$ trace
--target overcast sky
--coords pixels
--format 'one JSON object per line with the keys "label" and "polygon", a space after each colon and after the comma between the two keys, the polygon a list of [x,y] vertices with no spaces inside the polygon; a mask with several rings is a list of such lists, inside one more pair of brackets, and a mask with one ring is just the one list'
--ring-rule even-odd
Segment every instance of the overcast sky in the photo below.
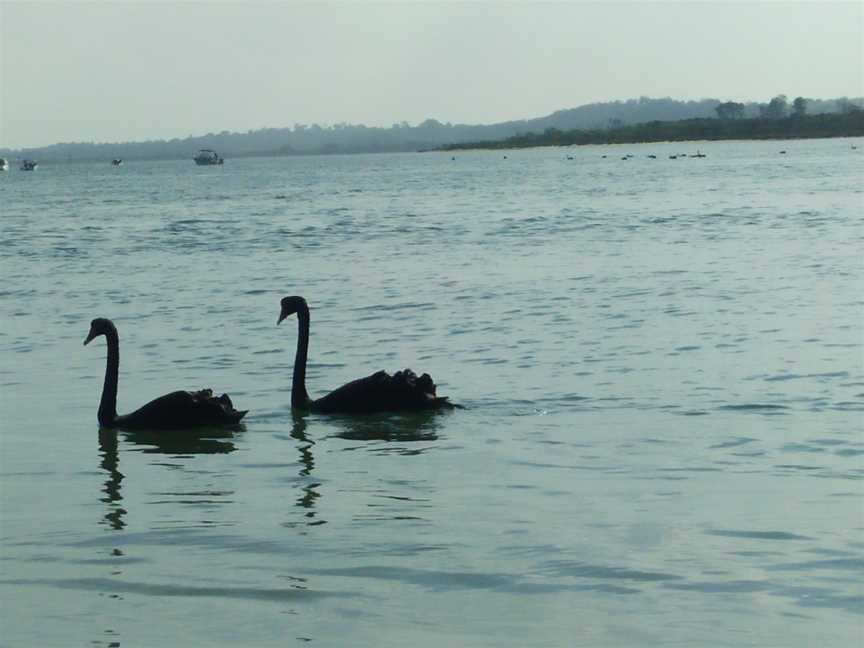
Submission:
{"label": "overcast sky", "polygon": [[864,95],[864,3],[712,2],[551,3],[371,2],[316,3],[264,2],[12,2],[0,0],[0,146],[19,148],[68,141],[122,141],[170,138],[212,132],[344,122],[386,126],[405,120],[413,125],[431,116],[443,122],[484,123],[537,116],[591,102],[647,96],[685,99],[766,100],[777,94],[823,98]]}

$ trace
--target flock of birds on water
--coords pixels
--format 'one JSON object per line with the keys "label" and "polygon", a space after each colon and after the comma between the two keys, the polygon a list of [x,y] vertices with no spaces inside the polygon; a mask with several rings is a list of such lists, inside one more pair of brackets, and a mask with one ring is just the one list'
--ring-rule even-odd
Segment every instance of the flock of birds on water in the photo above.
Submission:
{"label": "flock of birds on water", "polygon": [[[675,160],[679,158],[685,158],[689,157],[698,158],[704,158],[708,156],[697,149],[695,154],[689,154],[684,153],[678,154],[672,154],[667,157],[670,159]],[[620,158],[622,160],[628,160],[634,158],[635,154],[626,154]],[[653,154],[649,154],[645,157],[649,159],[657,159],[657,155]],[[569,160],[575,160],[575,156],[568,155],[566,159]],[[779,152],[782,154],[786,154],[786,150]],[[608,157],[608,155],[601,155],[604,159]]]}
{"label": "flock of birds on water", "polygon": [[[349,414],[357,415],[390,412],[452,409],[462,407],[436,395],[436,385],[428,374],[417,375],[408,368],[391,375],[383,371],[349,382],[315,401],[307,394],[305,380],[309,337],[310,315],[307,301],[298,295],[282,298],[278,324],[291,315],[297,315],[299,330],[292,381],[291,408],[298,413]],[[100,427],[108,429],[116,428],[134,430],[164,430],[192,428],[202,426],[233,426],[239,424],[249,410],[236,410],[228,394],[216,397],[210,389],[195,391],[175,391],[152,400],[129,414],[118,415],[116,406],[119,374],[119,338],[116,326],[110,319],[97,318],[92,320],[89,333],[84,341],[85,346],[99,336],[105,336],[107,347],[106,372],[97,416]]]}
{"label": "flock of birds on water", "polygon": [[[708,157],[699,150],[694,154],[681,153],[679,154],[672,154],[667,157],[673,161],[680,158],[703,158]],[[38,167],[38,163],[28,160],[24,160],[21,167],[22,170],[34,170]],[[121,166],[125,161],[121,158],[115,158],[111,160],[112,166]],[[621,160],[628,160],[636,157],[632,154],[627,154],[621,157]],[[578,159],[574,156],[568,154],[565,159],[570,160]],[[657,159],[657,155],[653,154],[645,156],[650,159]],[[787,150],[780,150],[779,154],[786,154]],[[852,150],[857,150],[857,146],[853,144],[851,147]],[[508,155],[504,155],[502,159],[508,159]],[[456,156],[452,156],[451,160],[456,160]],[[609,155],[601,155],[605,159]],[[1,171],[6,169],[0,166]]]}

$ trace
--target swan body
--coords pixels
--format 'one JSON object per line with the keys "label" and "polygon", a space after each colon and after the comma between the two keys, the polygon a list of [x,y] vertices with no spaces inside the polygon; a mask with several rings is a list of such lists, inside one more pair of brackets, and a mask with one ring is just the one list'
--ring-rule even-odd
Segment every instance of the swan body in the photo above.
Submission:
{"label": "swan body", "polygon": [[308,306],[303,297],[292,296],[281,299],[281,309],[277,325],[290,315],[297,314],[299,331],[292,385],[292,409],[320,413],[364,414],[411,410],[452,409],[456,406],[445,397],[437,397],[435,384],[429,374],[423,374],[419,377],[409,368],[391,375],[383,371],[349,382],[317,400],[310,399],[305,386],[305,378],[308,350],[310,316]]}
{"label": "swan body", "polygon": [[107,362],[105,380],[98,413],[98,423],[104,428],[146,429],[157,430],[187,428],[208,425],[229,425],[239,423],[248,411],[236,411],[227,393],[215,398],[210,388],[194,392],[184,391],[175,391],[157,398],[126,415],[118,415],[116,409],[119,366],[119,338],[115,325],[109,319],[97,318],[92,321],[90,331],[84,342],[85,346],[99,335],[105,335],[107,344]]}

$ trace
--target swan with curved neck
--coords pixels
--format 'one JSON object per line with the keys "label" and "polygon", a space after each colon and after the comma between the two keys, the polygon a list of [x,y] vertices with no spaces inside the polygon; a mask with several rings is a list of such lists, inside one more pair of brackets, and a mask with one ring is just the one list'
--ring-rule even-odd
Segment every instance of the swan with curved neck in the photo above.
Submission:
{"label": "swan with curved neck", "polygon": [[235,410],[229,397],[225,394],[215,398],[209,388],[197,392],[177,391],[162,396],[146,404],[134,412],[118,416],[116,407],[119,367],[119,338],[116,327],[111,320],[103,318],[92,319],[89,335],[84,341],[84,346],[99,336],[105,335],[107,344],[107,362],[102,394],[97,417],[101,428],[147,429],[156,430],[186,428],[204,425],[216,425],[237,424],[247,412]]}
{"label": "swan with curved neck", "polygon": [[296,314],[298,318],[298,340],[294,364],[291,397],[292,409],[322,413],[338,413],[361,414],[412,410],[451,409],[458,406],[449,402],[448,398],[436,396],[436,386],[428,373],[417,377],[409,368],[392,375],[382,371],[348,383],[317,400],[310,399],[305,384],[309,338],[310,318],[309,309],[305,299],[299,296],[290,296],[281,299],[281,308],[277,325],[290,315]]}

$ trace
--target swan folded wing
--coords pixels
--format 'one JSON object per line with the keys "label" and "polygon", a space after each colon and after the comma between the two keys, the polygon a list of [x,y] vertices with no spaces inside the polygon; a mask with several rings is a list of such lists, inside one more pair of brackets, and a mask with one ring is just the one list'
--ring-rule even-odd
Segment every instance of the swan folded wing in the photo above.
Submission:
{"label": "swan folded wing", "polygon": [[132,413],[118,418],[118,425],[128,427],[161,429],[172,428],[185,428],[206,425],[239,423],[247,411],[236,411],[227,393],[215,398],[209,388],[194,392],[184,391],[172,392],[151,401]]}
{"label": "swan folded wing", "polygon": [[314,410],[325,413],[343,412],[348,413],[368,413],[372,412],[444,408],[454,407],[446,397],[437,397],[435,383],[427,373],[419,377],[409,368],[391,375],[384,371],[379,371],[369,376],[349,382],[326,396],[314,402]]}
{"label": "swan folded wing", "polygon": [[411,369],[406,368],[402,371],[396,372],[390,379],[392,383],[394,393],[398,394],[398,401],[405,406],[398,409],[420,409],[451,408],[455,407],[447,397],[437,397],[437,387],[429,374],[425,373],[418,377]]}
{"label": "swan folded wing", "polygon": [[211,418],[215,422],[223,422],[234,423],[239,422],[248,411],[239,411],[235,409],[229,396],[224,393],[215,398],[211,389],[204,389],[197,392],[190,392],[196,408],[202,413],[202,416]]}

